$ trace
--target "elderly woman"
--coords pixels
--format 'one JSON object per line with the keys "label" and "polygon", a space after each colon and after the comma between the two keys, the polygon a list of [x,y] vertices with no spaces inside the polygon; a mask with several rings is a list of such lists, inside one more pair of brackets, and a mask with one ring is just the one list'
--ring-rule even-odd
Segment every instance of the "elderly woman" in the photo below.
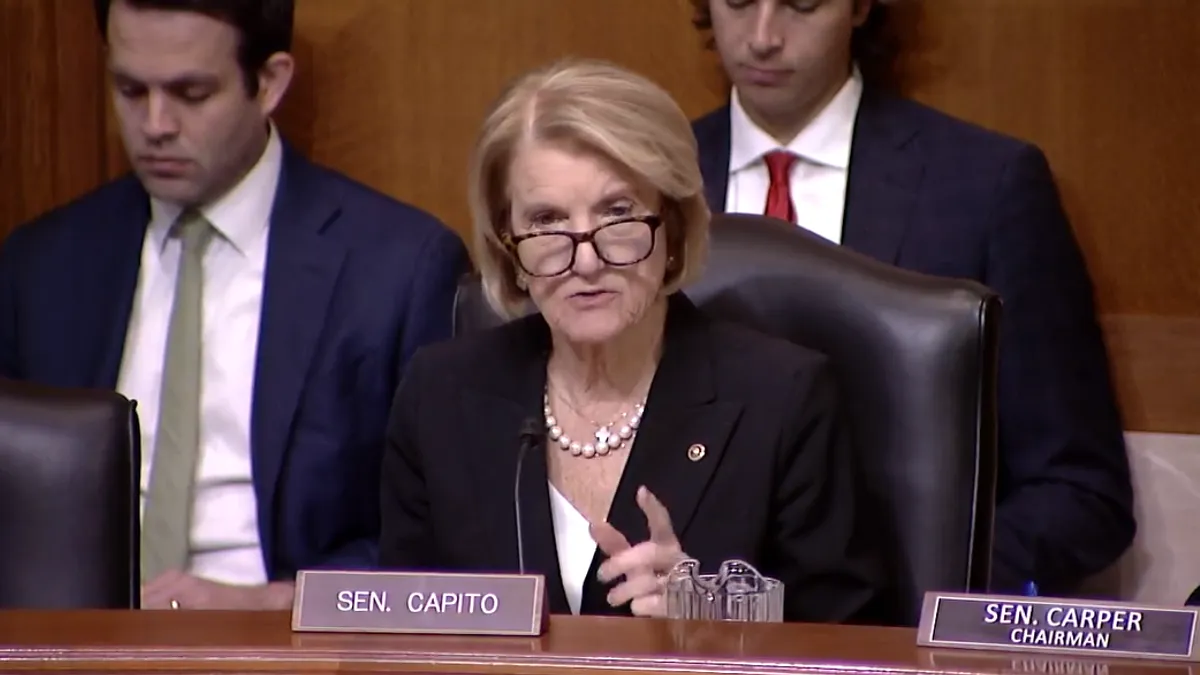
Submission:
{"label": "elderly woman", "polygon": [[[642,77],[604,63],[573,61],[529,74],[510,87],[486,119],[472,158],[470,185],[477,260],[490,303],[514,320],[496,329],[427,348],[413,358],[394,403],[382,472],[382,567],[463,571],[523,571],[546,575],[551,612],[663,614],[663,575],[686,554],[710,568],[728,559],[742,559],[786,583],[785,619],[840,622],[855,617],[875,595],[876,567],[857,531],[850,452],[839,424],[835,386],[825,357],[791,343],[709,320],[678,290],[699,272],[706,250],[709,220],[690,122],[666,92]],[[514,516],[514,478],[520,471],[520,528]],[[525,442],[532,419],[535,445]]]}

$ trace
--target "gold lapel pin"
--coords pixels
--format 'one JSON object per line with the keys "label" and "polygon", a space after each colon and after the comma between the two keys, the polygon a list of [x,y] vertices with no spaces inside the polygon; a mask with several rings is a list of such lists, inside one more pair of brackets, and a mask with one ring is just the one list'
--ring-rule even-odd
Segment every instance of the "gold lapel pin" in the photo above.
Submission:
{"label": "gold lapel pin", "polygon": [[706,449],[704,445],[700,444],[693,444],[688,449],[687,454],[689,459],[694,462],[697,462],[703,459],[706,453]]}

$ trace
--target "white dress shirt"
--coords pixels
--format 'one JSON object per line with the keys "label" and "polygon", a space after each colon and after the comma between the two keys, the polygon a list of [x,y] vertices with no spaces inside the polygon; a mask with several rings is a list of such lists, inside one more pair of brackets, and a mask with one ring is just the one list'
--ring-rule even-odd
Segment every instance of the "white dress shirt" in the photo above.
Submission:
{"label": "white dress shirt", "polygon": [[731,144],[726,205],[726,212],[764,214],[770,182],[764,156],[774,150],[788,150],[799,157],[790,170],[790,190],[799,225],[835,243],[841,243],[847,181],[855,121],[862,93],[862,76],[856,68],[832,101],[784,148],[750,119],[742,106],[736,89],[732,92],[730,110]]}
{"label": "white dress shirt", "polygon": [[[200,441],[191,536],[190,574],[225,583],[249,585],[266,583],[267,576],[260,548],[256,502],[251,471],[251,412],[269,223],[282,162],[282,145],[273,127],[263,156],[238,185],[201,211],[218,233],[204,255],[203,346]],[[141,483],[143,508],[155,446],[167,334],[181,249],[179,240],[167,236],[182,208],[151,199],[151,219],[143,245],[139,277],[117,388],[122,394],[137,401],[142,437],[143,457]]]}
{"label": "white dress shirt", "polygon": [[553,484],[549,483],[551,511],[561,578],[570,608],[573,614],[579,614],[583,588],[597,546],[590,533],[590,523]]}

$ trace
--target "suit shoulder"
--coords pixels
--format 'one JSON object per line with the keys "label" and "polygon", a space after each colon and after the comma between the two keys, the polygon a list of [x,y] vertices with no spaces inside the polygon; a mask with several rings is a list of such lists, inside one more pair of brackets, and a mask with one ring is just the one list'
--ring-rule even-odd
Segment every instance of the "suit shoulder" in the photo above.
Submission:
{"label": "suit shoulder", "polygon": [[925,139],[932,139],[941,147],[975,155],[988,154],[1004,159],[1023,153],[1034,151],[1041,152],[1033,143],[954,116],[910,99],[896,98],[889,103],[897,112],[914,121]]}
{"label": "suit shoulder", "polygon": [[372,239],[397,239],[409,242],[418,239],[454,234],[453,230],[431,213],[421,208],[397,199],[330,168],[312,164],[312,169],[322,182],[335,192],[343,212],[343,218],[355,236],[366,236]]}
{"label": "suit shoulder", "polygon": [[79,236],[91,230],[98,217],[120,212],[132,208],[143,208],[148,218],[148,200],[137,179],[130,174],[107,183],[48,211],[16,227],[4,240],[4,248],[25,250],[29,247],[37,248],[75,242]]}
{"label": "suit shoulder", "polygon": [[729,109],[728,105],[724,105],[692,121],[693,132],[698,136],[702,136],[713,130],[719,129],[723,126],[727,127],[729,124]]}

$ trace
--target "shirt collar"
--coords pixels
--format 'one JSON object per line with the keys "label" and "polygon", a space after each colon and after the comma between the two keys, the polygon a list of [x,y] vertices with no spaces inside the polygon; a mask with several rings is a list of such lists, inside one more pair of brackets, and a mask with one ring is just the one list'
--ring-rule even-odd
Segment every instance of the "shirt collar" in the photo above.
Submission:
{"label": "shirt collar", "polygon": [[856,66],[839,91],[808,125],[785,147],[781,147],[779,143],[752,121],[741,104],[736,88],[732,91],[730,104],[731,144],[729,169],[731,173],[741,170],[760,160],[767,153],[783,148],[810,162],[845,170],[849,165],[855,120],[862,95],[863,86],[861,73]]}
{"label": "shirt collar", "polygon": [[[258,242],[268,226],[282,165],[282,143],[277,130],[272,122],[267,144],[260,158],[247,174],[231,189],[213,201],[200,207],[200,211],[217,232],[244,256]],[[166,244],[170,229],[183,210],[180,205],[151,197],[151,235],[158,251],[162,251]]]}

